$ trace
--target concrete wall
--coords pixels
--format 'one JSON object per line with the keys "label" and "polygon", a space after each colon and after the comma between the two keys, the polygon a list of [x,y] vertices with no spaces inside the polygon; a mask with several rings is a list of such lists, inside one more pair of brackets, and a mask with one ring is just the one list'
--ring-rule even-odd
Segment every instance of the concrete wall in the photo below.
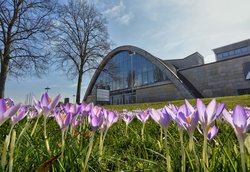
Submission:
{"label": "concrete wall", "polygon": [[191,67],[204,64],[204,57],[200,54],[197,52],[195,53],[194,53],[188,56],[183,59],[168,60],[164,60],[164,61],[173,65],[178,69],[188,68]]}
{"label": "concrete wall", "polygon": [[155,102],[171,100],[183,99],[183,97],[177,89],[174,84],[170,83],[168,84],[157,86],[145,88],[140,89],[136,90],[136,95],[137,103],[148,102]]}
{"label": "concrete wall", "polygon": [[250,54],[249,56],[234,58],[216,62],[204,65],[181,70],[179,72],[189,80],[198,90],[205,97],[230,96],[228,95],[238,95],[237,89],[241,89],[250,88],[250,80],[246,80],[243,72],[243,68],[242,64],[246,62],[250,62]]}

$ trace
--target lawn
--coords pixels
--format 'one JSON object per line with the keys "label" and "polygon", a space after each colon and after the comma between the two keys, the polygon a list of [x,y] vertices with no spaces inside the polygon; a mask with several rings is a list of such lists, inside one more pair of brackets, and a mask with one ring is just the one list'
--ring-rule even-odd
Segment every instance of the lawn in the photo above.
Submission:
{"label": "lawn", "polygon": [[[167,157],[170,156],[171,160],[170,164],[173,171],[181,171],[185,161],[185,171],[240,171],[242,170],[240,149],[238,141],[233,129],[223,118],[219,117],[214,123],[219,129],[218,134],[210,141],[208,141],[207,154],[208,166],[204,169],[202,157],[204,139],[202,134],[196,128],[193,136],[195,152],[189,150],[189,135],[184,129],[183,134],[183,141],[181,145],[180,128],[173,120],[165,131],[150,117],[144,124],[135,117],[131,123],[129,123],[126,131],[126,125],[121,117],[106,132],[106,137],[103,136],[106,130],[97,129],[94,133],[92,128],[89,124],[86,116],[83,123],[74,127],[69,126],[62,131],[53,116],[46,119],[46,134],[44,134],[45,124],[43,115],[32,119],[25,118],[17,123],[11,133],[9,134],[12,125],[10,119],[0,126],[0,142],[1,150],[4,150],[7,135],[12,136],[6,154],[6,161],[4,161],[3,151],[1,151],[1,162],[2,171],[8,171],[13,168],[13,171],[45,171],[49,169],[52,171],[150,171],[167,171]],[[145,110],[149,108],[153,108],[158,109],[170,104],[180,106],[184,104],[184,100],[179,101],[150,103],[123,105],[114,105],[104,106],[105,109],[113,110],[119,113],[124,109],[131,110]],[[233,109],[237,104],[250,107],[250,95],[241,96],[221,97],[216,98],[217,102],[226,103],[226,109]],[[245,151],[244,158],[246,162],[246,168],[250,171],[250,158],[249,154],[250,148],[250,137],[247,132],[245,142]],[[202,99],[206,105],[213,99],[211,98]],[[189,100],[192,105],[196,105],[196,99]],[[100,151],[100,141],[104,141],[102,151]],[[46,145],[46,137],[50,147],[50,153]],[[185,152],[185,158],[183,162],[183,156],[182,147]],[[13,158],[13,166],[11,167],[10,163]],[[197,126],[201,131],[201,124]],[[16,138],[14,138],[13,133],[16,133]],[[90,144],[92,139],[93,145]],[[142,127],[144,135],[142,135]],[[89,151],[92,146],[91,153]],[[86,157],[89,153],[89,158]]]}

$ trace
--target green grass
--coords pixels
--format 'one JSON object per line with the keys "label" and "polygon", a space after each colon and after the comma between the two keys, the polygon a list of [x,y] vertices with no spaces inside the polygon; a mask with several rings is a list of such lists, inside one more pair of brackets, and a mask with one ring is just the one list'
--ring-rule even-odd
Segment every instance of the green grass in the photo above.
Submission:
{"label": "green grass", "polygon": [[[102,160],[98,162],[99,154],[98,150],[99,138],[99,130],[95,135],[95,139],[92,153],[89,160],[88,167],[88,171],[166,171],[166,164],[164,144],[160,140],[160,127],[151,119],[146,122],[144,134],[145,134],[144,142],[141,138],[141,132],[142,124],[136,117],[129,126],[128,138],[125,135],[125,124],[121,119],[109,129],[107,136],[104,143],[104,152]],[[48,136],[53,156],[49,156],[46,150],[43,134],[43,119],[41,118],[35,133],[31,138],[30,134],[36,120],[29,121],[29,128],[24,133],[16,147],[14,155],[14,171],[35,171],[37,167],[54,156],[60,154],[61,148],[61,131],[53,118],[48,119],[47,127]],[[241,171],[240,163],[240,156],[238,143],[234,132],[229,125],[220,119],[216,121],[216,125],[220,127],[220,131],[213,141],[208,143],[209,161],[209,171]],[[68,129],[66,143],[64,165],[64,169],[60,166],[59,159],[55,161],[50,169],[52,171],[81,171],[81,164],[85,157],[88,147],[91,128],[87,123],[82,132],[78,133],[78,126],[72,134]],[[181,171],[181,155],[179,133],[176,124],[172,122],[169,127],[167,140],[169,145],[173,171]],[[119,111],[123,109],[133,110],[134,109],[160,108],[171,103],[176,105],[180,105],[185,102],[182,100],[180,101],[149,103],[126,105],[121,105],[105,106],[105,108]],[[226,103],[226,107],[231,109],[237,104],[239,104],[250,107],[250,95],[233,97],[224,97],[216,98],[217,101]],[[200,171],[200,167],[195,166],[195,159],[194,154],[190,153],[186,150],[187,155],[186,162],[187,166],[186,171]],[[203,137],[196,129],[195,134],[195,146],[198,157],[201,158]],[[11,125],[7,122],[0,127],[0,145],[2,150],[5,137],[8,133]],[[27,121],[23,120],[16,125],[17,138]],[[250,169],[250,157],[246,150],[246,159],[248,171]],[[188,135],[184,131],[184,142],[187,147],[188,144]],[[203,99],[204,102],[209,103],[211,98]],[[76,138],[80,134],[81,142]],[[189,100],[194,105],[196,100]]]}
{"label": "green grass", "polygon": [[[166,105],[173,104],[177,106],[184,104],[184,100],[177,100],[175,101],[160,102],[146,103],[134,104],[116,105],[105,105],[104,107],[108,109],[115,110],[121,110],[125,109],[132,110],[139,109],[156,108],[161,108],[165,106]],[[229,109],[233,109],[234,106],[238,104],[243,105],[241,106],[246,106],[250,107],[250,94],[247,95],[235,96],[218,97],[214,98],[217,100],[217,102],[224,103],[226,104],[226,108]],[[203,98],[202,101],[206,104],[208,104],[213,98]],[[196,103],[196,99],[188,99],[189,102],[193,105],[197,104]]]}

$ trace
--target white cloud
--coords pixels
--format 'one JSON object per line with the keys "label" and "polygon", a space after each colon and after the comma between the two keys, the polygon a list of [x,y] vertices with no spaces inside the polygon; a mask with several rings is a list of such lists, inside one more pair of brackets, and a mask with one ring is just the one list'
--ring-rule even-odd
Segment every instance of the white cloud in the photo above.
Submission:
{"label": "white cloud", "polygon": [[122,16],[121,16],[117,19],[119,23],[120,22],[121,24],[128,25],[130,23],[131,19],[133,19],[134,16],[133,13],[129,12],[131,13],[125,14]]}
{"label": "white cloud", "polygon": [[76,88],[77,87],[77,83],[76,83],[69,85],[69,88]]}
{"label": "white cloud", "polygon": [[117,22],[122,25],[128,25],[130,22],[134,17],[133,13],[130,10],[129,12],[126,6],[125,6],[123,1],[121,0],[120,1],[118,4],[113,4],[115,5],[108,7],[107,5],[106,8],[109,8],[102,13],[107,17],[107,18],[111,20],[115,20]]}
{"label": "white cloud", "polygon": [[205,57],[204,58],[205,63],[209,63],[214,62],[216,61],[215,56],[214,54],[211,54]]}
{"label": "white cloud", "polygon": [[103,14],[111,18],[115,18],[120,15],[125,8],[123,1],[120,1],[119,4],[114,5],[113,7],[109,8],[103,12]]}

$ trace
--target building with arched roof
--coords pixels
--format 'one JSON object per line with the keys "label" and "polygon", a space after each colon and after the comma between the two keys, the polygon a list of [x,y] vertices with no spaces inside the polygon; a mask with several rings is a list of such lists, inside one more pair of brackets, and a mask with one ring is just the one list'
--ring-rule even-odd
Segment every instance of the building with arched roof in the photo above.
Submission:
{"label": "building with arched roof", "polygon": [[[134,103],[158,101],[173,100],[187,98],[202,97],[194,87],[184,79],[184,77],[177,74],[178,66],[183,66],[185,61],[186,62],[190,61],[190,64],[185,63],[187,68],[196,65],[203,64],[203,58],[198,52],[185,59],[181,59],[182,63],[177,60],[170,62],[162,60],[139,48],[134,46],[121,46],[110,52],[103,60],[91,80],[85,95],[85,100],[93,102],[102,101],[102,93],[105,98],[105,91],[106,89],[106,96],[109,96],[109,103],[114,104]],[[100,96],[97,94],[100,93]]]}
{"label": "building with arched roof", "polygon": [[[194,98],[226,96],[233,95],[250,94],[250,39],[214,49],[217,61],[209,64],[204,64],[203,56],[196,52],[182,59],[172,60],[163,60],[152,55],[146,51],[134,46],[122,46],[115,49],[108,54],[103,60],[94,74],[90,82],[85,94],[84,100],[88,102],[93,102],[103,104],[122,104],[163,101]],[[229,52],[234,52],[233,56],[226,58],[218,58],[222,55],[231,53]]]}

